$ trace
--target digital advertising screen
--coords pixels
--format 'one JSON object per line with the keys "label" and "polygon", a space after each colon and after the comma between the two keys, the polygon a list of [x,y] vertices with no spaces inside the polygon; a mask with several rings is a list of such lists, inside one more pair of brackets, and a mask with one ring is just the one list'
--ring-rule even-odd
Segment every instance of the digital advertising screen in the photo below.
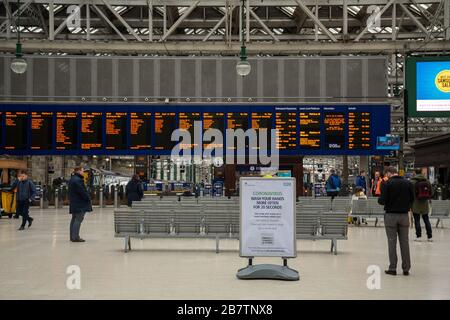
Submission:
{"label": "digital advertising screen", "polygon": [[408,111],[408,115],[414,117],[450,117],[450,56],[444,57],[440,56],[438,57],[409,57],[406,61],[406,84]]}
{"label": "digital advertising screen", "polygon": [[400,137],[397,135],[388,135],[386,136],[381,136],[377,137],[377,142],[376,146],[378,150],[400,150]]}

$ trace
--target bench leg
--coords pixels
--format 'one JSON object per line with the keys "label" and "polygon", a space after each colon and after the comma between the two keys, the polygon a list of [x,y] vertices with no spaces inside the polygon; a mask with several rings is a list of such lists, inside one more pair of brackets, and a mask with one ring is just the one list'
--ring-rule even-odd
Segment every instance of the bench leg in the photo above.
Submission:
{"label": "bench leg", "polygon": [[440,222],[440,219],[438,218],[437,220],[436,227],[437,229]]}
{"label": "bench leg", "polygon": [[128,237],[128,248],[131,252],[131,237]]}
{"label": "bench leg", "polygon": [[220,237],[216,236],[216,252],[218,255],[219,251],[219,238]]}
{"label": "bench leg", "polygon": [[377,227],[378,221],[378,217],[376,217],[375,223],[375,227]]}
{"label": "bench leg", "polygon": [[332,238],[331,243],[331,247],[330,252],[333,252],[334,247],[334,243]]}

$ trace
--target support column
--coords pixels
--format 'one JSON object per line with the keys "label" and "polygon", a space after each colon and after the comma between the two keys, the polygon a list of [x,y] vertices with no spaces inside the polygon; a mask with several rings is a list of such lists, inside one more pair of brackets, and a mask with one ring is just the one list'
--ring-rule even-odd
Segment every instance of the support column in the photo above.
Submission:
{"label": "support column", "polygon": [[234,194],[236,190],[236,165],[234,164],[226,164],[225,167],[225,175],[224,173],[225,179],[225,196],[230,196]]}
{"label": "support column", "polygon": [[299,157],[301,158],[301,160],[293,165],[292,175],[296,180],[296,197],[303,196],[304,196],[304,192],[303,173],[303,157]]}
{"label": "support column", "polygon": [[348,157],[349,156],[345,155],[343,157],[343,164],[342,179],[342,183],[344,184],[348,184],[348,178],[349,174],[348,165]]}

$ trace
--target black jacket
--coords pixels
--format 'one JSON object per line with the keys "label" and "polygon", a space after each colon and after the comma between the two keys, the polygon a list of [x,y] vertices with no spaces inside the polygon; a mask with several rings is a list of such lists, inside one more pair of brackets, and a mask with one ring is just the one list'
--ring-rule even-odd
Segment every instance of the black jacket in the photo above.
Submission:
{"label": "black jacket", "polygon": [[140,201],[143,197],[143,188],[142,183],[138,180],[131,179],[126,186],[126,191],[125,191],[129,205],[131,205],[132,200],[133,201]]}
{"label": "black jacket", "polygon": [[77,213],[83,213],[92,211],[91,199],[85,185],[83,176],[79,174],[73,174],[69,182],[68,188],[69,190],[69,203],[70,201],[69,212],[70,214]]}
{"label": "black jacket", "polygon": [[12,189],[17,188],[17,190],[16,197],[17,201],[32,201],[35,199],[36,193],[36,187],[34,183],[29,179],[21,181],[17,180],[12,184]]}
{"label": "black jacket", "polygon": [[407,180],[402,177],[398,176],[393,176],[386,182],[382,184],[381,189],[381,194],[378,200],[378,204],[384,205],[384,209],[386,213],[408,213],[411,208],[414,201],[414,192],[413,185]]}

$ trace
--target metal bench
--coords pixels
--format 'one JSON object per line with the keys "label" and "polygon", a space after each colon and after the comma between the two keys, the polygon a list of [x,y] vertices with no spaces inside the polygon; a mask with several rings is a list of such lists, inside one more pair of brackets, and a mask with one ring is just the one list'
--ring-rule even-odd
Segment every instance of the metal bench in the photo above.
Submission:
{"label": "metal bench", "polygon": [[443,221],[444,220],[449,218],[450,212],[450,200],[432,200],[431,203],[431,213],[430,218],[434,218],[437,219],[436,226],[437,229],[440,223],[443,229],[444,228]]}
{"label": "metal bench", "polygon": [[[163,238],[167,237],[190,238],[216,238],[216,252],[219,253],[219,238],[239,239],[240,225],[239,205],[233,202],[219,205],[211,203],[201,205],[195,204],[176,202],[169,204],[135,202],[132,209],[118,209],[114,211],[115,237],[123,237],[125,241],[125,252],[131,250],[131,238]],[[347,212],[329,212],[327,203],[316,205],[297,205],[297,239],[322,240],[331,240],[331,252],[337,255],[337,240],[347,239]]]}

